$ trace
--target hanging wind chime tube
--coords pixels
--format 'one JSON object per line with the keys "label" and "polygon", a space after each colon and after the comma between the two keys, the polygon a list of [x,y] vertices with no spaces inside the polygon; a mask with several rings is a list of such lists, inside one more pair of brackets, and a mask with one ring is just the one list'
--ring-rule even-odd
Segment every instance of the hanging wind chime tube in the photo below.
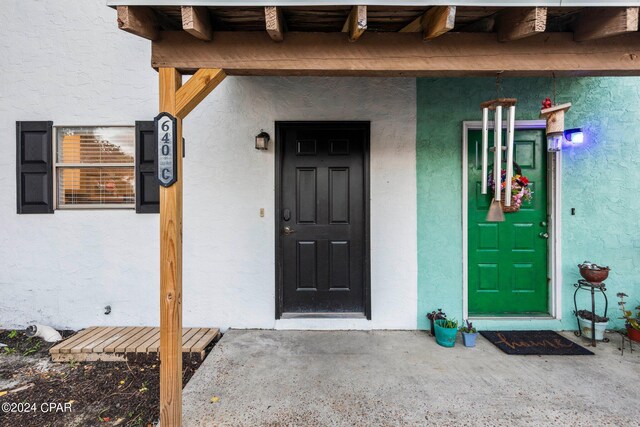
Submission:
{"label": "hanging wind chime tube", "polygon": [[494,198],[497,202],[501,201],[501,174],[502,152],[502,106],[498,105],[495,110],[494,119],[494,181],[495,185]]}
{"label": "hanging wind chime tube", "polygon": [[[502,150],[506,150],[507,165],[506,170],[507,178],[505,186],[506,207],[511,206],[511,195],[510,186],[513,174],[515,111],[515,105],[517,101],[515,98],[499,98],[490,101],[482,102],[481,107],[483,112],[482,127],[482,194],[488,194],[488,152],[493,150],[493,177],[494,191],[487,215],[487,222],[501,222],[505,220],[504,214],[501,202],[502,196]],[[494,146],[490,151],[488,147],[489,115],[489,110],[494,110],[493,128],[494,132]],[[502,114],[503,106],[506,110],[507,128],[507,138],[503,149],[502,132]]]}
{"label": "hanging wind chime tube", "polygon": [[514,155],[514,138],[515,116],[515,106],[513,105],[508,107],[507,118],[507,126],[506,167],[505,192],[505,206],[510,207],[512,202],[511,187],[511,183],[514,173],[513,169]]}
{"label": "hanging wind chime tube", "polygon": [[488,191],[487,190],[488,184],[486,179],[488,171],[488,128],[489,110],[486,106],[482,110],[482,172],[481,194],[486,195]]}

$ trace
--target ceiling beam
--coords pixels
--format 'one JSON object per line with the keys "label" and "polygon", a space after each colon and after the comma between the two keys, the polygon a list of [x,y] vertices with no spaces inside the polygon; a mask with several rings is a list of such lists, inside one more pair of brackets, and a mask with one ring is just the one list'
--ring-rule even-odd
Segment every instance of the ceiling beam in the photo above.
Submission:
{"label": "ceiling beam", "polygon": [[208,41],[212,40],[212,33],[213,33],[209,11],[207,7],[181,6],[182,26],[183,30],[195,37],[202,40]]}
{"label": "ceiling beam", "polygon": [[576,24],[574,28],[574,39],[577,41],[583,41],[594,40],[618,35],[638,31],[638,23],[639,7],[623,7],[621,8],[588,8],[579,13]]}
{"label": "ceiling beam", "polygon": [[496,28],[498,35],[498,40],[503,42],[516,40],[542,33],[546,30],[547,16],[547,7],[540,7],[526,8],[518,7],[505,9],[498,13],[496,21]]}
{"label": "ceiling beam", "polygon": [[152,43],[152,67],[176,67],[186,72],[204,68],[221,68],[229,75],[249,75],[386,76],[493,76],[500,71],[505,76],[550,76],[553,71],[558,76],[585,75],[640,75],[640,32],[584,43],[574,42],[572,33],[545,33],[529,37],[513,43],[499,43],[494,33],[465,33],[449,32],[425,44],[416,33],[370,32],[357,43],[349,43],[342,33],[316,33],[288,32],[285,41],[276,44],[259,32],[214,32],[215,43],[202,43],[182,31],[164,32],[158,40]]}
{"label": "ceiling beam", "polygon": [[280,42],[284,40],[285,22],[283,16],[281,7],[272,6],[268,6],[264,8],[265,14],[265,20],[266,30],[271,39],[277,42]]}
{"label": "ceiling beam", "polygon": [[159,32],[159,27],[155,13],[150,7],[126,6],[117,6],[117,21],[119,29],[153,41],[157,39]]}
{"label": "ceiling beam", "polygon": [[436,6],[430,8],[422,15],[400,30],[400,32],[418,32],[422,31],[424,40],[430,40],[439,36],[453,29],[455,25],[456,6]]}
{"label": "ceiling beam", "polygon": [[349,41],[356,41],[360,38],[367,28],[367,6],[353,6],[347,18],[343,27],[342,32],[349,32]]}

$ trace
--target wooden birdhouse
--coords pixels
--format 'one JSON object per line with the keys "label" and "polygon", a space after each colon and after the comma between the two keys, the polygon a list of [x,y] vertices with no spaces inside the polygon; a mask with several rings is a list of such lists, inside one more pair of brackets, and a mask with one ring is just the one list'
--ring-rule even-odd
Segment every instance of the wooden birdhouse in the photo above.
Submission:
{"label": "wooden birdhouse", "polygon": [[572,103],[567,103],[558,105],[542,109],[540,112],[540,117],[546,119],[546,125],[547,145],[548,151],[560,151],[562,148],[564,130],[564,124],[565,112],[571,107]]}

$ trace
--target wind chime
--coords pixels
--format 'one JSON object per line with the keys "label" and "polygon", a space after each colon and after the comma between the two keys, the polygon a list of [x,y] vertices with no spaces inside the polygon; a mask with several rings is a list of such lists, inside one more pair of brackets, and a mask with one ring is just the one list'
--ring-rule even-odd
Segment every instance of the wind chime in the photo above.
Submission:
{"label": "wind chime", "polygon": [[[487,222],[503,222],[505,219],[501,202],[507,207],[512,205],[511,184],[514,173],[514,143],[515,109],[517,98],[499,98],[481,103],[482,113],[482,176],[481,193],[485,196],[488,192],[488,165],[489,151],[493,152],[494,195],[487,216]],[[489,149],[489,111],[493,111],[494,148]],[[505,199],[502,202],[502,156],[504,150],[506,154]],[[506,146],[503,147],[502,135],[503,115],[503,110],[506,110],[506,125],[507,129],[506,140]]]}

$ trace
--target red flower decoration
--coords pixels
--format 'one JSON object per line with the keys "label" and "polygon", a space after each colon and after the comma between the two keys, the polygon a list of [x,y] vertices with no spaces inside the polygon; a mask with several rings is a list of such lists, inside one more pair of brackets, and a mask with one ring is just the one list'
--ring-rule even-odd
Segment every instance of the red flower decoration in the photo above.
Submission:
{"label": "red flower decoration", "polygon": [[552,105],[551,99],[548,96],[545,100],[542,101],[542,108],[545,109],[550,108]]}
{"label": "red flower decoration", "polygon": [[523,176],[521,176],[519,180],[520,181],[522,182],[522,185],[527,186],[529,183],[529,181],[527,177]]}

